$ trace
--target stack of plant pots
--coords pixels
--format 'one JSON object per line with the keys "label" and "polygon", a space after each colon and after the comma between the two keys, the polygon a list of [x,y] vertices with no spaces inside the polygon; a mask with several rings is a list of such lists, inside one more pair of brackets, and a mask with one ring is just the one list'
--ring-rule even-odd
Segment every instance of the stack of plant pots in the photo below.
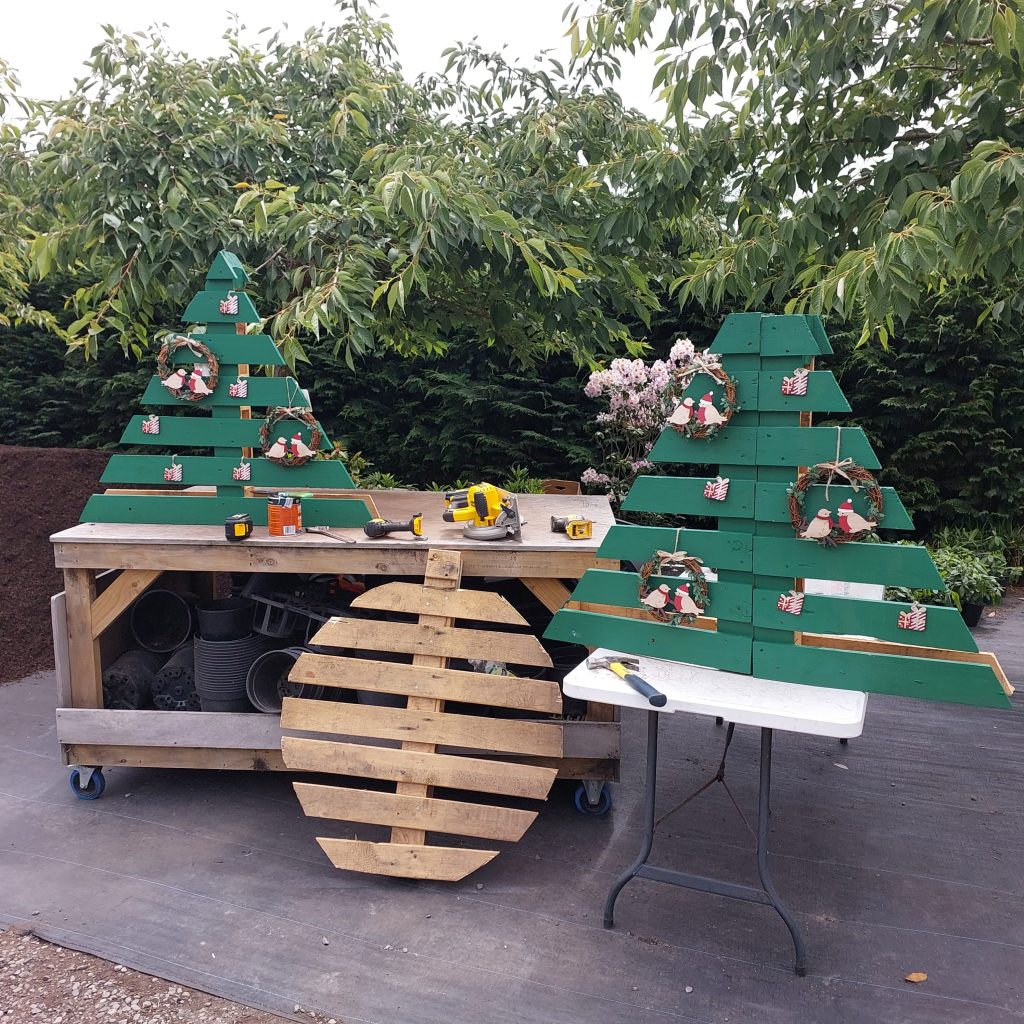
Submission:
{"label": "stack of plant pots", "polygon": [[248,698],[258,711],[270,714],[281,713],[283,699],[294,695],[312,699],[321,698],[324,687],[290,682],[288,678],[290,671],[305,648],[296,646],[283,649],[266,651],[258,657],[249,670],[246,687]]}
{"label": "stack of plant pots", "polygon": [[158,710],[175,710],[198,711],[201,707],[195,684],[194,655],[194,643],[190,641],[177,650],[155,675],[152,685],[153,702]]}
{"label": "stack of plant pots", "polygon": [[252,630],[254,603],[247,598],[231,597],[198,605],[199,634],[194,646],[195,684],[203,711],[234,712],[252,712],[253,708],[246,694],[246,681],[251,666],[265,649],[265,639]]}

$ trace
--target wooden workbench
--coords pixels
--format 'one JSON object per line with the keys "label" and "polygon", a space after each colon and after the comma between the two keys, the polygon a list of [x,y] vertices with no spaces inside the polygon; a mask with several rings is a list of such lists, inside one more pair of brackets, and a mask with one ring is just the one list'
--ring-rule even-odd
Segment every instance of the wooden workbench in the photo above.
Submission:
{"label": "wooden workbench", "polygon": [[[246,542],[227,542],[221,527],[111,524],[82,524],[53,535],[56,566],[65,572],[64,621],[54,623],[60,692],[56,728],[65,764],[94,767],[113,765],[270,770],[283,770],[277,715],[103,710],[101,636],[164,571],[322,573],[422,576],[429,547],[461,550],[464,577],[518,578],[550,611],[555,612],[570,596],[561,580],[576,580],[591,566],[618,567],[595,555],[614,518],[606,498],[597,496],[521,495],[519,508],[525,521],[521,539],[485,542],[465,539],[461,526],[442,522],[443,497],[439,492],[368,491],[382,517],[403,521],[418,511],[424,514],[424,539],[402,533],[371,541],[358,529],[334,529],[331,536],[307,533],[287,538],[270,538],[262,527]],[[593,704],[583,720],[567,721],[560,775],[595,782],[618,778],[618,721],[608,705]],[[583,514],[594,521],[594,536],[588,540],[573,541],[549,530],[551,515]],[[106,574],[98,585],[96,574],[119,569],[119,575]]]}

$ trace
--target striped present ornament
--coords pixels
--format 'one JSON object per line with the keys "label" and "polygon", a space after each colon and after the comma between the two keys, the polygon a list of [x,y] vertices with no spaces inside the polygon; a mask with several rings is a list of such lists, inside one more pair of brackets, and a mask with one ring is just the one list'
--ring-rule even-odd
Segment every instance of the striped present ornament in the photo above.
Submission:
{"label": "striped present ornament", "polygon": [[788,594],[780,594],[777,604],[778,609],[793,615],[801,615],[803,606],[805,595],[792,589]]}
{"label": "striped present ornament", "polygon": [[239,376],[236,381],[230,384],[228,388],[228,393],[229,397],[238,398],[246,398],[248,393],[248,383],[247,378]]}
{"label": "striped present ornament", "polygon": [[156,435],[160,433],[160,417],[154,414],[150,414],[147,419],[143,420],[141,427],[143,434]]}
{"label": "striped present ornament", "polygon": [[924,631],[926,627],[927,612],[926,608],[915,602],[910,609],[899,612],[897,624],[899,629],[903,629],[913,631]]}
{"label": "striped present ornament", "polygon": [[234,315],[238,313],[239,305],[238,297],[233,293],[229,293],[229,295],[219,303],[219,310],[222,315]]}
{"label": "striped present ornament", "polygon": [[729,486],[729,479],[719,476],[714,480],[709,480],[705,483],[704,492],[704,497],[713,500],[720,501],[724,501],[727,497]]}
{"label": "striped present ornament", "polygon": [[808,378],[809,371],[805,368],[800,368],[794,371],[792,377],[783,377],[781,388],[781,394],[791,396],[803,396],[807,394],[809,376]]}

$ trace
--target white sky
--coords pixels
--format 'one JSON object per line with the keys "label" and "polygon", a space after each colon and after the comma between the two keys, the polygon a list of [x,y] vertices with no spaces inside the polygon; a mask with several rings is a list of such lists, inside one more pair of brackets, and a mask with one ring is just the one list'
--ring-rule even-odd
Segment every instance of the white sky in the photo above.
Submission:
{"label": "white sky", "polygon": [[[26,95],[52,99],[68,91],[90,51],[103,37],[100,25],[107,24],[129,31],[144,29],[157,22],[166,23],[164,33],[170,45],[199,57],[221,52],[229,12],[238,11],[251,32],[267,26],[280,28],[287,23],[286,36],[299,36],[307,27],[338,22],[339,16],[331,0],[197,0],[37,0],[33,2],[7,2],[0,42],[0,54],[16,68]],[[454,41],[467,41],[476,35],[487,50],[506,46],[509,56],[530,61],[540,50],[552,50],[557,59],[568,60],[568,42],[560,15],[569,0],[396,0],[382,0],[376,11],[392,25],[403,69],[410,80],[422,71],[439,70],[444,64],[439,54]],[[655,59],[650,52],[623,61],[623,77],[616,87],[627,103],[659,118],[663,112],[650,93]]]}

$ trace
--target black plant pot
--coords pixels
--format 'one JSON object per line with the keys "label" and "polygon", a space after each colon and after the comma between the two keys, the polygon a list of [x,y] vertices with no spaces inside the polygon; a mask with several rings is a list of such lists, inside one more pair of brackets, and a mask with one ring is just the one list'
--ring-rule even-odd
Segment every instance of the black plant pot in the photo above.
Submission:
{"label": "black plant pot", "polygon": [[979,624],[981,616],[985,606],[979,603],[962,602],[961,609],[961,614],[967,626],[971,628],[975,627]]}

